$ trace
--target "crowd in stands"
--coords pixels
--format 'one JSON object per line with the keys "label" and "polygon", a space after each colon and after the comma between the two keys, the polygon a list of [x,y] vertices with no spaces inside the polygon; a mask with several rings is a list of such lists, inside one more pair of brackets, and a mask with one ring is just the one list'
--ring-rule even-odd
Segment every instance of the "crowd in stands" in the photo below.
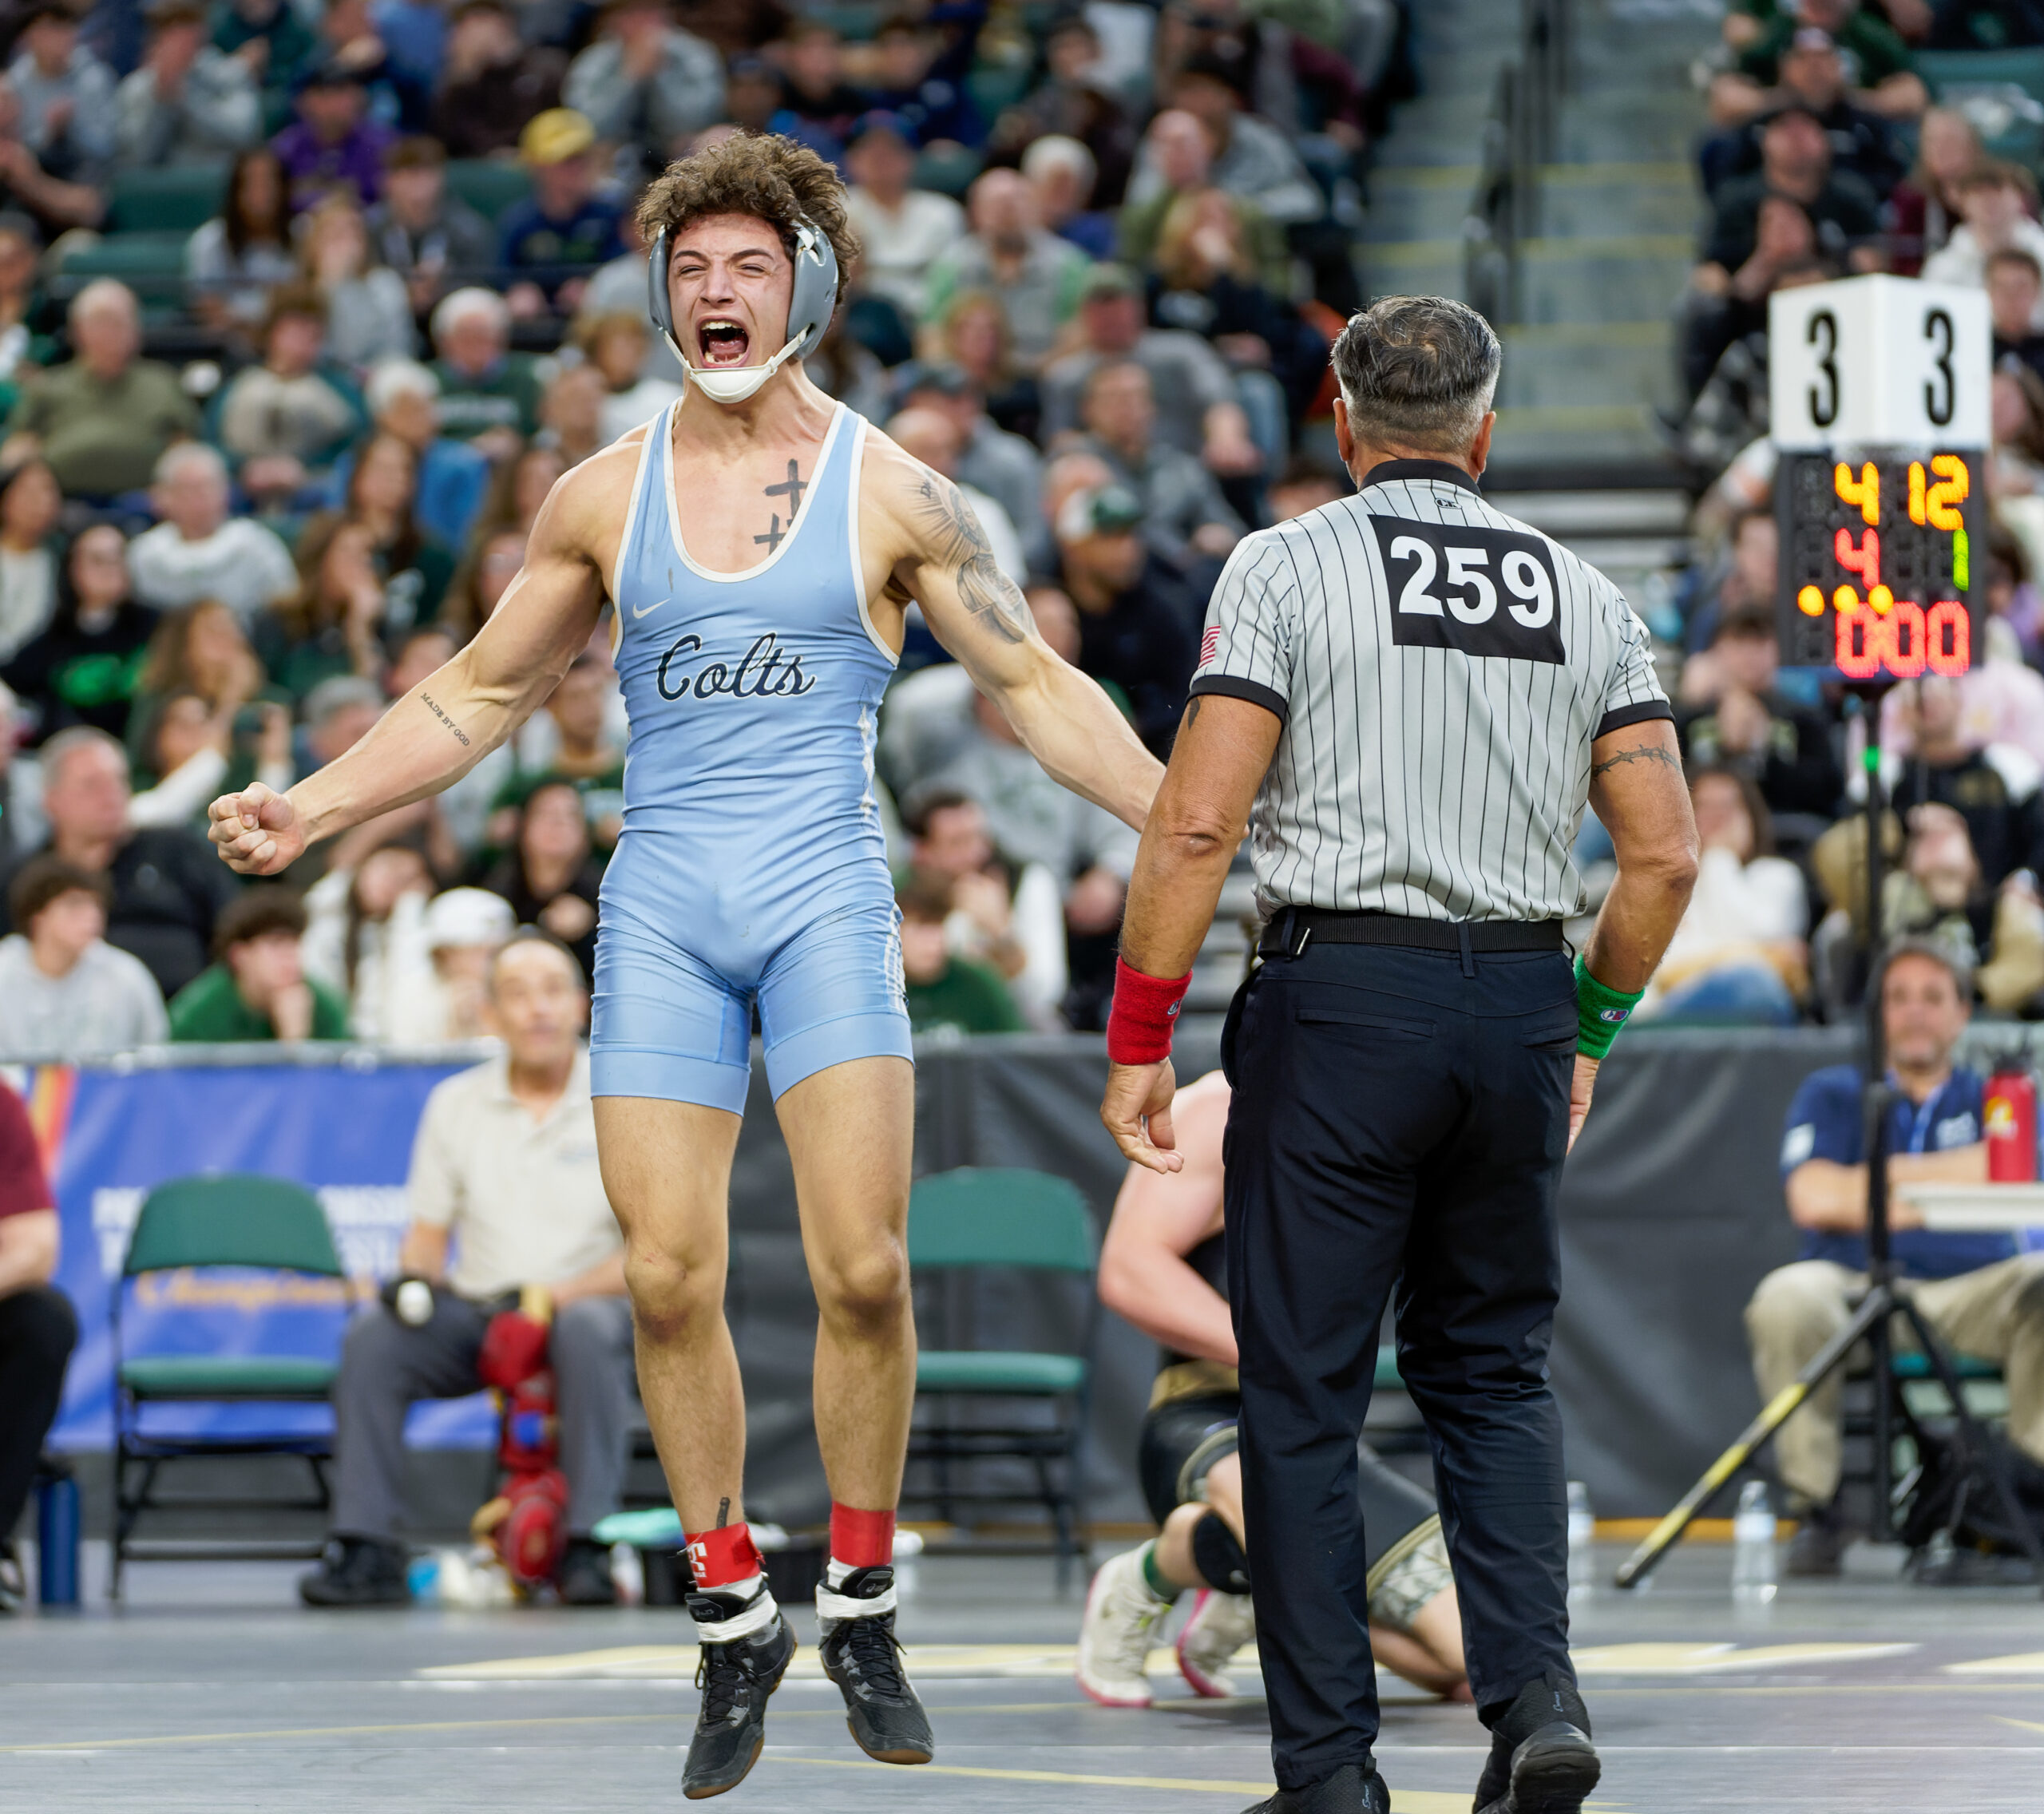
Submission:
{"label": "crowd in stands", "polygon": [[2044,230],[2038,219],[2038,141],[2008,134],[2010,117],[1972,101],[2007,72],[1990,67],[1940,105],[1916,53],[2044,47],[2044,8],[1964,0],[1733,0],[1708,87],[1709,127],[1697,160],[1707,212],[1697,263],[1676,311],[1686,410],[1670,430],[1697,498],[1695,559],[1650,625],[1662,647],[1705,853],[1695,901],[1642,1013],[1674,1020],[1778,1024],[1844,1015],[1863,991],[1865,857],[1860,726],[1837,691],[1781,671],[1773,624],[1779,553],[1769,427],[1767,304],[1776,289],[1879,271],[1983,288],[1993,322],[1993,448],[1983,481],[1989,533],[1972,568],[1986,635],[1975,634],[1974,672],[1958,682],[1927,677],[1894,690],[1879,727],[1891,799],[1883,931],[1945,940],[1988,1009],[2034,1016],[2044,1007],[2044,648],[2034,574],[2044,570]]}
{"label": "crowd in stands", "polygon": [[[281,789],[338,755],[479,631],[517,573],[533,517],[561,473],[681,396],[682,370],[649,326],[637,196],[672,158],[739,130],[789,134],[842,168],[864,254],[810,376],[962,486],[1052,644],[1109,687],[1153,748],[1168,747],[1219,564],[1244,531],[1336,494],[1326,347],[1360,295],[1350,242],[1369,144],[1409,82],[1409,7],[1395,0],[1276,6],[1242,0],[905,0],[901,9],[710,0],[24,0],[0,16],[0,1056],[85,1057],[165,1040],[461,1039],[478,1029],[483,967],[518,925],[542,926],[590,966],[604,861],[620,834],[625,722],[605,623],[539,716],[442,798],[392,813],[312,852],[278,881],[246,887],[212,857],[202,834],[209,799],[255,778]],[[1099,1024],[1133,838],[1044,779],[917,622],[885,722],[878,767],[900,877],[911,1008],[925,1031]]]}

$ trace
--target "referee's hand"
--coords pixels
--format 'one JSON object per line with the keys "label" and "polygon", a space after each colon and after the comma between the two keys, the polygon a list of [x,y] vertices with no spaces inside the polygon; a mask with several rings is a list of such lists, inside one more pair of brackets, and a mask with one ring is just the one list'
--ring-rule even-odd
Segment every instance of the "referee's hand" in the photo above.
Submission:
{"label": "referee's hand", "polygon": [[1575,1055],[1570,1095],[1568,1135],[1568,1150],[1572,1150],[1590,1110],[1599,1060],[1579,1053]]}
{"label": "referee's hand", "polygon": [[1169,1059],[1148,1065],[1111,1064],[1101,1109],[1101,1119],[1125,1157],[1159,1173],[1172,1174],[1182,1169],[1183,1158],[1176,1150],[1170,1109],[1176,1083]]}

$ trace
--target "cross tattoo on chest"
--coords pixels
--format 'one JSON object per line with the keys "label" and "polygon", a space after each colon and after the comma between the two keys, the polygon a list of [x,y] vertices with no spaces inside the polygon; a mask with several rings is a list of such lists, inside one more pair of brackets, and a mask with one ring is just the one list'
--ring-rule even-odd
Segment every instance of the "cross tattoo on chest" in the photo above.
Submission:
{"label": "cross tattoo on chest", "polygon": [[771,498],[786,497],[788,501],[789,525],[783,530],[778,512],[770,513],[770,531],[754,537],[755,545],[763,545],[770,554],[792,530],[802,495],[810,486],[800,479],[798,461],[790,457],[787,462],[787,477],[784,482],[764,487],[764,494]]}

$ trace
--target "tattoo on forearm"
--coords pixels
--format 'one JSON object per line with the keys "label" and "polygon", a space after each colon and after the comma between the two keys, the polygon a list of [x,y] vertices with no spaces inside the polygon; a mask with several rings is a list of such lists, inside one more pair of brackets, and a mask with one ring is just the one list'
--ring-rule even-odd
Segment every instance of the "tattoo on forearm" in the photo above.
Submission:
{"label": "tattoo on forearm", "polygon": [[787,477],[784,482],[764,487],[764,494],[770,499],[786,498],[789,521],[784,530],[778,511],[770,513],[770,529],[766,533],[753,537],[753,541],[773,553],[793,529],[802,495],[810,487],[799,477],[798,462],[792,457],[787,461]]}
{"label": "tattoo on forearm", "polygon": [[422,694],[419,696],[429,711],[441,721],[457,740],[465,747],[469,745],[471,739],[448,712],[426,695]]}
{"label": "tattoo on forearm", "polygon": [[957,485],[934,475],[925,475],[918,485],[917,508],[929,527],[931,545],[937,564],[953,572],[961,602],[976,620],[1012,644],[1024,642],[1032,632],[1032,618],[1018,587],[997,567],[984,533]]}
{"label": "tattoo on forearm", "polygon": [[1618,751],[1601,762],[1593,765],[1592,778],[1602,775],[1618,766],[1642,760],[1658,762],[1679,771],[1681,764],[1678,758],[1660,744],[1636,746]]}

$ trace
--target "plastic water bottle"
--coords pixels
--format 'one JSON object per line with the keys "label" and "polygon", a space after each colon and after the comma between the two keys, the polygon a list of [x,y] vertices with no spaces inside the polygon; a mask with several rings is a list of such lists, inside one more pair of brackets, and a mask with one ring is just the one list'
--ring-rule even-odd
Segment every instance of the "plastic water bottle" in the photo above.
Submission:
{"label": "plastic water bottle", "polygon": [[612,1577],[621,1605],[633,1606],[642,1605],[646,1598],[643,1559],[638,1549],[629,1544],[620,1543],[612,1546],[609,1553]]}
{"label": "plastic water bottle", "polygon": [[1733,1523],[1733,1594],[1735,1604],[1759,1607],[1770,1603],[1777,1594],[1776,1522],[1765,1482],[1753,1480],[1742,1487]]}
{"label": "plastic water bottle", "polygon": [[1595,1562],[1594,1552],[1594,1516],[1586,1485],[1573,1480],[1567,1484],[1568,1598],[1576,1603],[1590,1598],[1594,1592]]}

